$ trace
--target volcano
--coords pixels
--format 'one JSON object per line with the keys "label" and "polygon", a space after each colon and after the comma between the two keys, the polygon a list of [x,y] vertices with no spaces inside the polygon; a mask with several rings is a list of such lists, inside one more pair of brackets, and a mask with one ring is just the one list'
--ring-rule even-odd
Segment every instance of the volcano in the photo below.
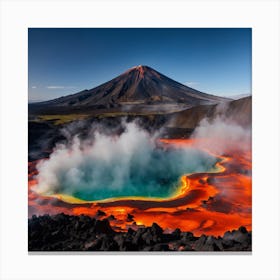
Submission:
{"label": "volcano", "polygon": [[228,100],[228,99],[204,93],[184,85],[171,79],[166,76],[147,66],[139,65],[128,70],[117,77],[101,85],[89,90],[84,90],[75,94],[70,95],[51,100],[30,105],[31,108],[43,106],[45,108],[53,108],[54,110],[60,108],[63,110],[66,108],[80,110],[91,108],[94,109],[103,109],[116,108],[128,105],[147,105],[170,104],[183,104],[186,106],[190,107],[198,105],[215,104]]}

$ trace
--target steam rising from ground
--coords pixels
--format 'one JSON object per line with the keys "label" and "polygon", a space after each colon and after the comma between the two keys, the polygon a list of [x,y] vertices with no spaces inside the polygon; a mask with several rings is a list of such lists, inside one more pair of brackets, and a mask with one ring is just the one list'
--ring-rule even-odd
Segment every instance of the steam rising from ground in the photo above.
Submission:
{"label": "steam rising from ground", "polygon": [[219,155],[230,152],[234,151],[238,151],[247,152],[251,150],[251,127],[244,127],[232,121],[221,116],[218,116],[211,120],[206,118],[202,120],[192,135],[192,138],[196,138],[204,141],[200,141],[197,147],[202,147],[206,148]]}
{"label": "steam rising from ground", "polygon": [[179,182],[180,176],[187,173],[202,172],[208,171],[213,168],[218,159],[204,152],[195,149],[179,148],[165,148],[159,145],[156,140],[157,135],[151,135],[141,129],[134,123],[129,123],[122,134],[116,136],[110,136],[94,131],[90,138],[82,141],[79,137],[75,136],[72,140],[70,145],[58,145],[50,156],[50,158],[39,163],[37,167],[39,173],[37,177],[38,181],[37,191],[46,194],[62,193],[75,196],[75,197],[90,201],[116,197],[135,196],[154,197],[168,197],[175,193],[180,184]]}

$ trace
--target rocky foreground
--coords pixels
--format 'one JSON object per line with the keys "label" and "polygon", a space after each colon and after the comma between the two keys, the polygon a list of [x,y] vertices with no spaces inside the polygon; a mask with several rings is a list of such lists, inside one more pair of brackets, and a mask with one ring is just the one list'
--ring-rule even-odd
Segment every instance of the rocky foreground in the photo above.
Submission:
{"label": "rocky foreground", "polygon": [[58,214],[53,216],[46,215],[42,216],[33,216],[28,221],[28,247],[29,251],[251,251],[251,245],[252,233],[247,231],[245,227],[241,227],[237,230],[229,231],[224,234],[223,237],[217,237],[202,235],[199,237],[194,236],[191,232],[181,232],[179,228],[170,233],[164,233],[162,228],[155,223],[150,227],[143,227],[136,230],[130,229],[126,232],[117,232],[112,229],[108,219],[100,220],[83,215],[79,216],[71,216],[63,214]]}

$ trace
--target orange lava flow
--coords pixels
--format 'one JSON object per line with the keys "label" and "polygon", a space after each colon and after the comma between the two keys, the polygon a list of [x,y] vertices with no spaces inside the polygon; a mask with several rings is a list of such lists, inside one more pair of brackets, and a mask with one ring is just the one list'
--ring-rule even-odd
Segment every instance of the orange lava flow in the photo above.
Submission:
{"label": "orange lava flow", "polygon": [[[207,143],[201,146],[201,143],[205,143],[205,139],[161,139],[160,141],[165,145],[171,145],[189,147],[198,147],[222,159],[219,163],[220,171],[216,173],[197,173],[181,177],[183,185],[180,194],[174,198],[162,201],[127,199],[90,203],[68,203],[56,197],[50,197],[42,196],[31,190],[36,184],[36,162],[29,162],[29,185],[28,192],[29,216],[43,214],[55,214],[63,212],[66,214],[77,215],[85,214],[94,217],[99,209],[106,213],[105,217],[111,217],[110,222],[111,226],[116,230],[125,231],[130,227],[135,228],[143,226],[150,226],[154,221],[158,224],[167,232],[179,228],[183,231],[190,231],[197,235],[205,234],[209,235],[220,236],[229,230],[237,229],[241,226],[245,226],[248,230],[252,230],[252,179],[251,175],[252,167],[251,159],[252,157],[251,150],[247,151],[237,150],[232,149],[220,155],[208,148]],[[133,219],[128,219],[128,214],[133,215]]]}

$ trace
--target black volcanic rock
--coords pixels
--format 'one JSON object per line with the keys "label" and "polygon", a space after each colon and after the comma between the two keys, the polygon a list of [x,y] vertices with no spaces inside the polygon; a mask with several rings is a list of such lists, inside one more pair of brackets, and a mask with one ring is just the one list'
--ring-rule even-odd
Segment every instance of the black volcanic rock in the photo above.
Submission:
{"label": "black volcanic rock", "polygon": [[101,210],[98,210],[96,216],[99,217],[106,216],[106,213]]}
{"label": "black volcanic rock", "polygon": [[59,129],[50,123],[33,121],[29,121],[28,124],[28,160],[31,161],[35,160],[49,156],[51,150],[56,142],[65,140],[65,137],[60,133]]}
{"label": "black volcanic rock", "polygon": [[102,238],[102,243],[100,249],[102,251],[118,251],[119,248],[117,242],[112,238],[114,237],[110,236],[104,235]]}
{"label": "black volcanic rock", "polygon": [[86,244],[84,248],[88,251],[95,251],[100,250],[100,249],[102,245],[102,239],[100,238],[96,238],[95,240],[87,244]]}
{"label": "black volcanic rock", "polygon": [[106,219],[102,220],[97,220],[95,224],[95,232],[100,233],[110,234],[114,233],[113,229],[112,229],[108,220]]}
{"label": "black volcanic rock", "polygon": [[127,232],[117,232],[112,229],[108,219],[98,220],[85,215],[75,216],[71,216],[62,214],[52,216],[46,215],[37,217],[35,216],[28,220],[28,245],[29,251],[251,251],[251,232],[248,232],[245,227],[241,227],[237,230],[225,233],[223,237],[218,237],[202,235],[196,238],[191,232],[181,232],[179,228],[175,230],[170,234],[164,233],[161,227],[155,223],[150,227],[145,227],[134,230],[130,228]]}
{"label": "black volcanic rock", "polygon": [[212,236],[208,236],[204,245],[203,250],[206,251],[220,251],[220,248],[222,248],[222,246],[219,247],[216,242],[216,238],[215,238]]}
{"label": "black volcanic rock", "polygon": [[153,245],[155,243],[154,240],[153,235],[150,230],[147,230],[142,236],[142,238],[147,245]]}
{"label": "black volcanic rock", "polygon": [[127,222],[132,222],[134,217],[134,216],[128,213],[127,216]]}
{"label": "black volcanic rock", "polygon": [[177,228],[172,232],[172,236],[173,235],[175,239],[180,239],[181,231],[179,228]]}
{"label": "black volcanic rock", "polygon": [[207,238],[204,234],[202,235],[201,235],[199,239],[195,241],[194,245],[194,249],[197,251],[204,251],[204,246]]}
{"label": "black volcanic rock", "polygon": [[181,240],[185,243],[189,243],[190,241],[194,241],[198,239],[197,237],[194,237],[193,233],[189,232],[182,232],[181,235]]}
{"label": "black volcanic rock", "polygon": [[110,215],[107,219],[110,221],[111,220],[116,220],[115,216],[114,215]]}
{"label": "black volcanic rock", "polygon": [[163,232],[162,228],[157,224],[155,223],[153,223],[151,228],[151,232],[155,235],[161,235]]}
{"label": "black volcanic rock", "polygon": [[222,242],[225,248],[230,248],[234,246],[239,246],[240,248],[240,250],[246,250],[247,248],[251,248],[251,243],[252,245],[251,238],[251,233],[248,232],[245,227],[241,227],[237,230],[232,230],[234,231],[230,232],[229,231],[224,234]]}
{"label": "black volcanic rock", "polygon": [[142,237],[142,235],[144,231],[144,229],[140,229],[142,228],[138,229],[136,233],[133,237],[132,242],[133,244],[142,246],[145,242]]}
{"label": "black volcanic rock", "polygon": [[119,251],[138,251],[138,248],[139,244],[137,244],[133,243],[131,238],[127,238],[127,236],[123,234],[118,234],[116,235],[115,235],[114,239],[118,245],[119,247]]}
{"label": "black volcanic rock", "polygon": [[170,251],[169,248],[169,246],[168,245],[163,243],[159,243],[159,244],[154,245],[152,249],[154,250],[152,251]]}

